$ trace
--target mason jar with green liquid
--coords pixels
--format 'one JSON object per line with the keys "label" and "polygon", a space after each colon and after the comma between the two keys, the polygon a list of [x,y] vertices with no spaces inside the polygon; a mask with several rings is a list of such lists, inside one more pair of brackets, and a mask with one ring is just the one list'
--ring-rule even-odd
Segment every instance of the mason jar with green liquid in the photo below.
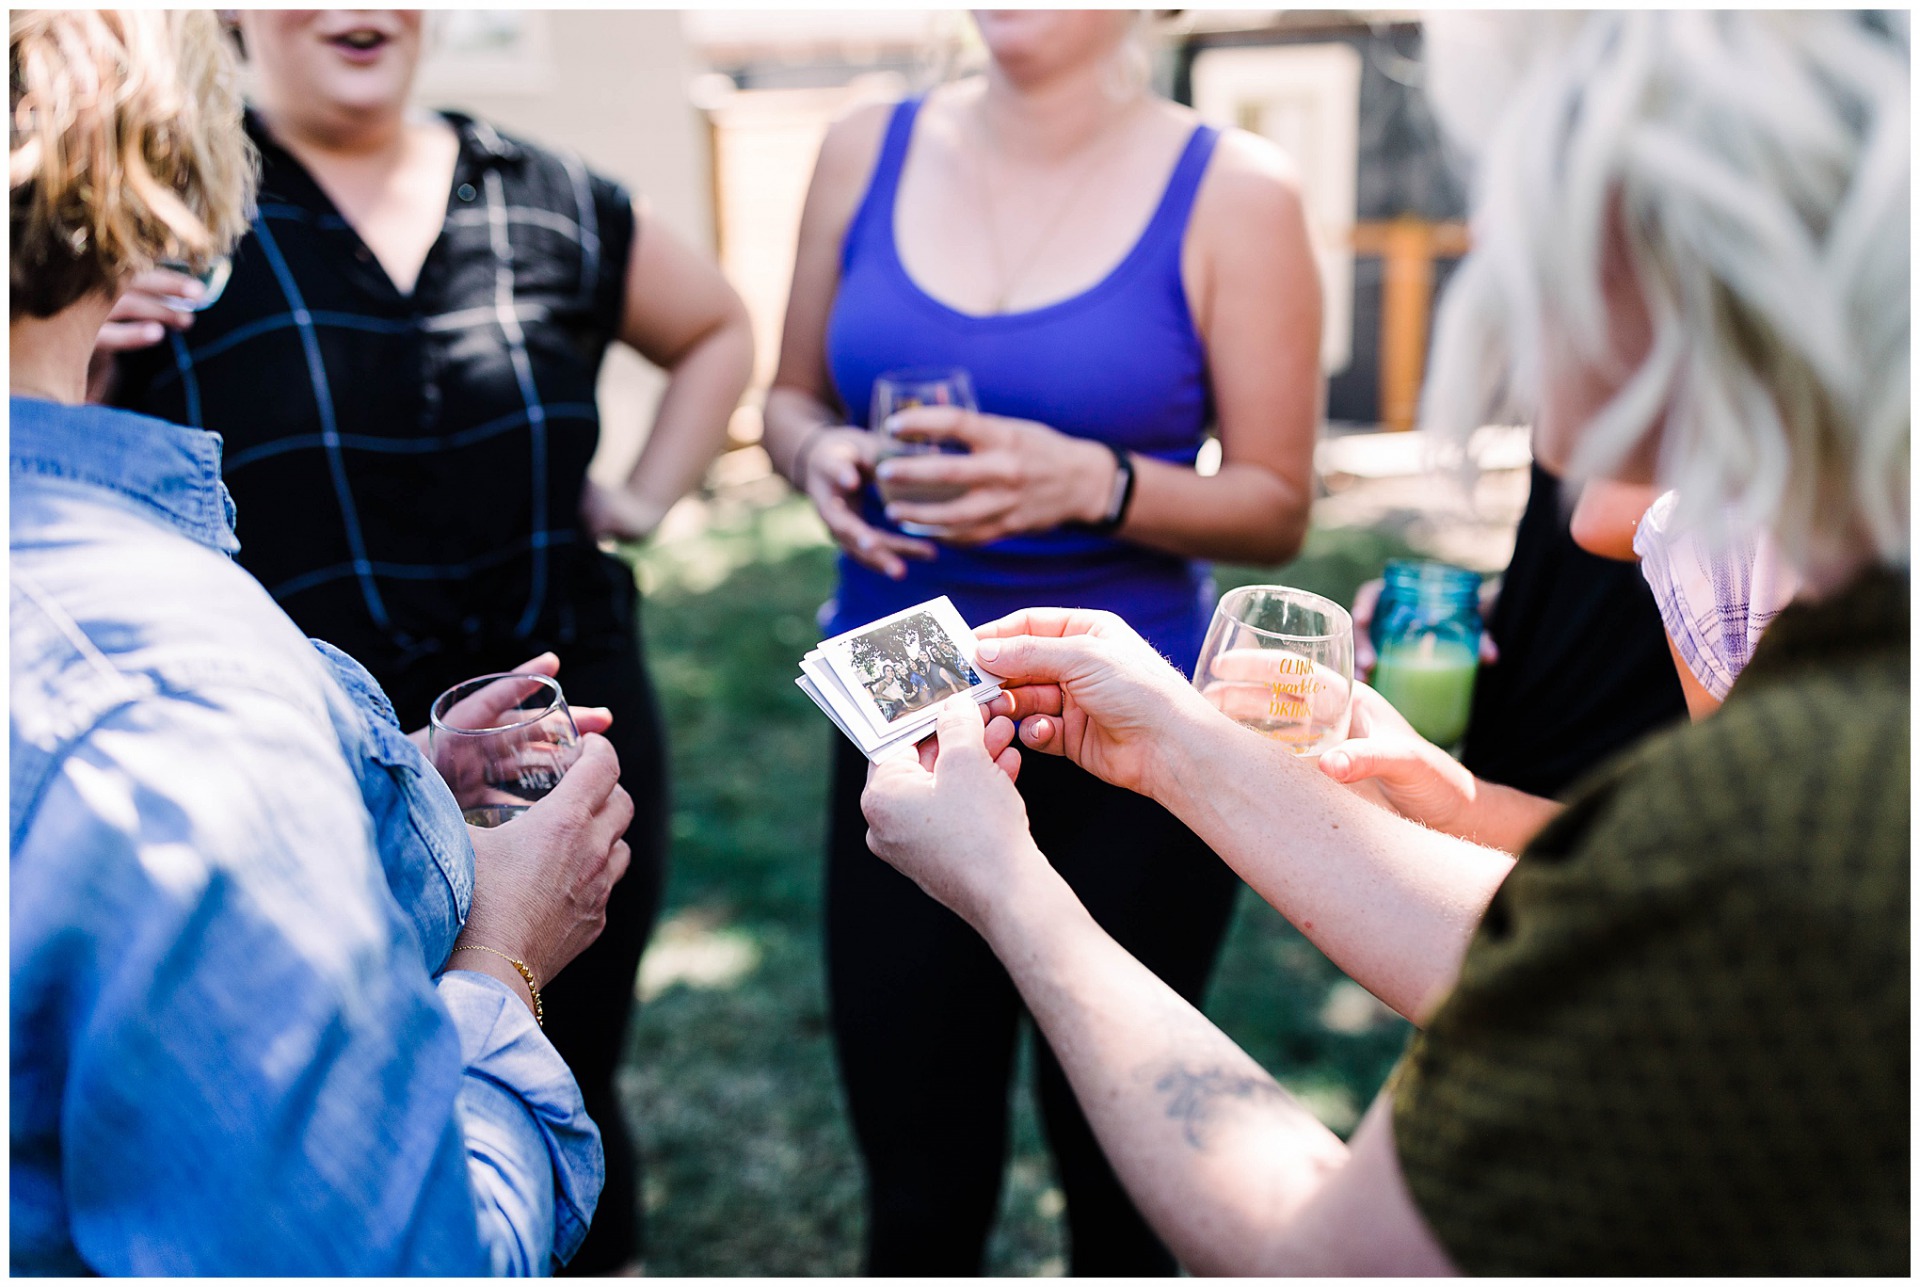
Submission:
{"label": "mason jar with green liquid", "polygon": [[1383,591],[1376,605],[1370,632],[1377,658],[1370,682],[1426,740],[1450,749],[1462,739],[1470,716],[1483,625],[1479,608],[1480,574],[1444,563],[1395,559],[1385,566]]}

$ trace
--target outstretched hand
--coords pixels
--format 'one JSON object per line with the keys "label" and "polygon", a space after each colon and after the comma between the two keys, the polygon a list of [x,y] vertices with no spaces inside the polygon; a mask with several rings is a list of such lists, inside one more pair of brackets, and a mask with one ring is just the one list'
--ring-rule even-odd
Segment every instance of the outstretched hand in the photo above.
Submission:
{"label": "outstretched hand", "polygon": [[869,826],[867,841],[871,850],[917,883],[925,892],[979,928],[998,900],[1009,897],[1035,865],[1050,871],[1030,836],[1025,803],[1013,783],[1011,725],[1003,719],[999,753],[990,750],[985,712],[965,695],[948,699],[942,706],[932,752],[880,761],[871,767],[861,803]]}
{"label": "outstretched hand", "polygon": [[1077,609],[1041,608],[1022,611],[977,628],[979,664],[1002,680],[1006,690],[988,706],[989,713],[1018,720],[1021,744],[1042,753],[1061,754],[1109,783],[1150,795],[1159,765],[1159,745],[1177,723],[1221,718],[1189,682],[1121,619],[1112,613]]}
{"label": "outstretched hand", "polygon": [[1351,787],[1405,817],[1439,831],[1459,835],[1476,794],[1475,776],[1445,751],[1421,737],[1387,700],[1365,683],[1355,683],[1350,738],[1323,753],[1318,765],[1326,777]]}

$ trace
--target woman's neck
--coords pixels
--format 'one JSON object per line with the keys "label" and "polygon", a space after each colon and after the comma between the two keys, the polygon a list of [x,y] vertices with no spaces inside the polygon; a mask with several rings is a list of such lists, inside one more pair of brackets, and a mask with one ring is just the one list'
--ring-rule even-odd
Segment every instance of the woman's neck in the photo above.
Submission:
{"label": "woman's neck", "polygon": [[77,406],[86,400],[88,370],[98,332],[113,308],[114,298],[102,292],[72,304],[51,318],[20,317],[11,320],[9,340],[9,392]]}
{"label": "woman's neck", "polygon": [[1084,147],[1119,115],[1145,95],[1144,87],[1115,91],[1117,54],[1062,69],[1042,80],[1018,81],[990,61],[977,107],[996,146],[1015,156],[1041,163],[1051,163]]}
{"label": "woman's neck", "polygon": [[405,151],[407,118],[404,108],[380,109],[358,112],[341,111],[322,116],[285,111],[265,100],[255,108],[275,140],[306,164],[314,160],[365,164],[399,160]]}

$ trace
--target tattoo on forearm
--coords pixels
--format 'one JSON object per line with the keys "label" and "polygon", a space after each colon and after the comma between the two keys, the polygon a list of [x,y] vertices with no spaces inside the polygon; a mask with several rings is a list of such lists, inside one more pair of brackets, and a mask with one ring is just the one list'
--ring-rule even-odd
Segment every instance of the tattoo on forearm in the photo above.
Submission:
{"label": "tattoo on forearm", "polygon": [[1155,1083],[1155,1089],[1168,1096],[1166,1116],[1181,1123],[1186,1140],[1195,1150],[1207,1147],[1204,1132],[1213,1110],[1214,1101],[1223,1098],[1246,1102],[1281,1097],[1284,1093],[1267,1075],[1235,1073],[1217,1067],[1200,1072],[1181,1065],[1163,1074]]}

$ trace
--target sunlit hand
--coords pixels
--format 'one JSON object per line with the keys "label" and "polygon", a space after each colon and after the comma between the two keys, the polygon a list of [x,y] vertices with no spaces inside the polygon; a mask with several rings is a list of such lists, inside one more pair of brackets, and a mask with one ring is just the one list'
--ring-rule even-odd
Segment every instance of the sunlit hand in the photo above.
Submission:
{"label": "sunlit hand", "polygon": [[[605,732],[613,722],[610,708],[574,705],[570,700],[568,704],[577,729],[581,734]],[[545,652],[513,668],[514,672],[557,677],[561,661],[553,652]],[[431,751],[428,728],[422,727],[406,734],[431,761]],[[463,716],[481,713],[467,710],[468,704],[496,691],[491,687],[454,708]],[[501,688],[499,695],[502,699],[495,707],[495,712],[510,706],[517,697],[506,699],[507,688]]]}
{"label": "sunlit hand", "polygon": [[942,539],[958,545],[977,545],[1019,533],[1048,530],[1072,521],[1094,521],[1105,517],[1116,468],[1111,451],[1100,443],[1065,434],[1037,422],[971,412],[961,408],[925,406],[899,412],[889,423],[897,430],[913,436],[964,443],[967,454],[933,453],[894,457],[879,464],[880,476],[904,486],[947,484],[968,489],[954,500],[931,503],[894,502],[887,509],[889,518],[939,529]]}
{"label": "sunlit hand", "polygon": [[[135,276],[119,298],[96,336],[87,371],[86,398],[91,403],[105,403],[112,395],[117,376],[114,360],[119,353],[147,348],[161,342],[171,330],[183,332],[192,326],[195,313],[183,305],[199,301],[205,291],[201,283],[182,274],[156,268]],[[182,307],[169,306],[168,300],[182,302]]]}
{"label": "sunlit hand", "polygon": [[160,342],[168,331],[185,331],[192,326],[195,314],[184,307],[169,306],[168,300],[196,303],[204,294],[204,287],[192,277],[162,269],[154,269],[134,276],[117,300],[95,342],[95,353],[114,353],[145,348]]}
{"label": "sunlit hand", "polygon": [[812,501],[834,540],[856,561],[897,581],[906,574],[905,558],[927,560],[936,557],[937,549],[931,542],[875,528],[861,518],[858,500],[866,480],[872,477],[874,465],[874,434],[850,427],[830,427],[817,432],[817,440],[807,449],[804,477],[798,483]]}
{"label": "sunlit hand", "polygon": [[871,766],[861,803],[868,825],[868,847],[919,885],[928,894],[978,928],[996,900],[1013,896],[1025,878],[1049,868],[1031,838],[1024,802],[1000,758],[1018,754],[1007,747],[998,758],[990,753],[981,708],[963,695],[943,703],[936,733],[937,750],[931,757],[889,759]]}
{"label": "sunlit hand", "polygon": [[1115,614],[1099,611],[1053,608],[1024,610],[978,628],[978,662],[1004,682],[1006,690],[989,705],[989,713],[1017,719],[1021,744],[1034,750],[1063,755],[1107,782],[1150,795],[1159,765],[1158,745],[1179,722],[1223,719],[1176,669]]}
{"label": "sunlit hand", "polygon": [[[606,899],[627,868],[631,855],[623,836],[634,814],[633,802],[618,784],[619,763],[611,745],[597,734],[584,737],[578,760],[546,797],[500,828],[468,828],[475,847],[475,884],[471,909],[458,943],[483,945],[518,957],[529,965],[543,986],[598,937],[604,927]],[[474,964],[471,952],[460,957],[461,965]]]}
{"label": "sunlit hand", "polygon": [[[1012,780],[1017,781],[1020,767],[1020,755],[1014,744],[1017,738],[1017,727],[1014,721],[1002,715],[996,716],[982,711],[987,720],[983,736],[983,744],[990,759]],[[939,740],[937,732],[918,743],[913,750],[921,766],[930,772],[934,770],[939,754]]]}
{"label": "sunlit hand", "polygon": [[642,497],[623,487],[610,487],[588,480],[582,492],[580,510],[583,523],[596,539],[607,538],[623,542],[638,542],[647,539],[658,526],[667,511],[658,502]]}
{"label": "sunlit hand", "polygon": [[1355,684],[1350,739],[1321,754],[1319,770],[1330,779],[1356,788],[1360,793],[1409,819],[1451,834],[1461,834],[1477,790],[1473,774],[1438,747],[1422,738],[1396,709],[1368,685]]}

